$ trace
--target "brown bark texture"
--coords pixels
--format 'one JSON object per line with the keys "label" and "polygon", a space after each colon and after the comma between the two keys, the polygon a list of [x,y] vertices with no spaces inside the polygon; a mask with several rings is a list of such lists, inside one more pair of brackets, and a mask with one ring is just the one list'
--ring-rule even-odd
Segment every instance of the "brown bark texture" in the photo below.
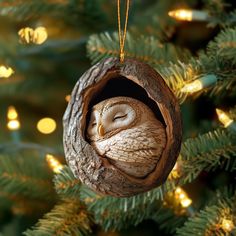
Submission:
{"label": "brown bark texture", "polygon": [[[182,136],[182,125],[179,105],[177,100],[158,72],[148,65],[133,59],[125,59],[124,63],[120,63],[119,59],[115,58],[109,58],[103,60],[92,67],[82,75],[76,84],[71,95],[71,98],[63,118],[64,131],[63,136],[65,156],[68,163],[75,177],[95,191],[104,195],[109,195],[117,197],[129,197],[147,191],[164,183],[174,165],[179,154]],[[106,158],[100,157],[86,139],[86,118],[91,100],[99,94],[107,81],[118,76],[121,76],[132,81],[140,86],[146,91],[148,95],[157,105],[163,117],[166,128],[166,135],[167,137],[166,146],[153,172],[144,178],[135,178],[124,173],[111,164]]]}

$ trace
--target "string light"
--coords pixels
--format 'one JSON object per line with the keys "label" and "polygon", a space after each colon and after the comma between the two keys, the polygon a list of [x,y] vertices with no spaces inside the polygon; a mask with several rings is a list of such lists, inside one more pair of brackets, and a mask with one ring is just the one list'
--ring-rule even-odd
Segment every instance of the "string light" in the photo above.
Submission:
{"label": "string light", "polygon": [[7,67],[3,65],[1,65],[0,68],[0,78],[9,78],[14,72],[12,68],[11,67]]}
{"label": "string light", "polygon": [[18,130],[20,127],[20,123],[18,119],[18,114],[14,106],[9,106],[8,108],[7,117],[8,119],[7,126],[9,130]]}
{"label": "string light", "polygon": [[223,220],[222,218],[221,227],[225,232],[231,232],[234,228],[235,226],[232,220],[227,219],[224,218]]}
{"label": "string light", "polygon": [[167,192],[164,198],[163,205],[168,208],[172,209],[175,213],[177,215],[185,215],[186,213],[189,215],[193,215],[194,213],[194,209],[191,207],[192,201],[188,196],[186,192],[180,187],[178,187],[173,191]]}
{"label": "string light", "polygon": [[31,27],[25,27],[27,28],[23,28],[18,31],[18,35],[20,36],[20,41],[21,43],[25,43],[30,44],[28,43],[40,44],[44,43],[47,39],[48,36],[47,31],[45,27],[38,27],[35,29],[29,28]]}
{"label": "string light", "polygon": [[175,10],[168,12],[168,14],[169,16],[178,20],[188,21],[192,21],[192,12],[191,10],[179,9],[180,10]]}
{"label": "string light", "polygon": [[174,193],[176,200],[178,200],[183,208],[187,208],[188,207],[192,204],[192,200],[188,197],[187,193],[180,187],[177,187]]}
{"label": "string light", "polygon": [[186,93],[193,93],[199,91],[203,88],[203,85],[201,81],[200,80],[196,80],[190,83],[185,85],[181,90],[181,92]]}
{"label": "string light", "polygon": [[168,14],[171,17],[177,20],[184,21],[207,21],[209,18],[209,16],[207,12],[197,10],[183,9],[176,9],[178,10],[169,11]]}
{"label": "string light", "polygon": [[60,173],[63,168],[63,166],[53,155],[49,154],[46,155],[46,160],[48,164],[55,174],[56,173]]}
{"label": "string light", "polygon": [[229,117],[224,111],[217,108],[216,111],[216,112],[218,116],[219,121],[223,124],[225,128],[226,128],[231,125],[234,121],[231,119]]}
{"label": "string light", "polygon": [[66,101],[69,102],[71,97],[70,95],[66,95],[65,98]]}
{"label": "string light", "polygon": [[47,117],[40,119],[37,124],[37,127],[38,131],[44,134],[49,134],[55,131],[56,127],[56,123],[54,119]]}
{"label": "string light", "polygon": [[183,93],[194,93],[203,89],[204,88],[208,87],[217,82],[218,78],[214,75],[212,74],[208,74],[198,79],[186,84],[182,87],[180,91]]}

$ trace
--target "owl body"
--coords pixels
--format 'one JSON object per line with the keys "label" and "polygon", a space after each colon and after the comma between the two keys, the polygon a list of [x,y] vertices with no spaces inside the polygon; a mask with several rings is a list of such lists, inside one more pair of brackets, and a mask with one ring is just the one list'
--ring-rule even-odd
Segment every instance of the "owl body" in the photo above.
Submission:
{"label": "owl body", "polygon": [[165,129],[161,122],[156,117],[149,107],[135,99],[127,97],[115,97],[103,101],[93,107],[87,134],[92,146],[93,146],[100,156],[107,158],[112,164],[122,171],[129,175],[140,178],[144,177],[153,171],[155,168],[166,144],[166,136]]}

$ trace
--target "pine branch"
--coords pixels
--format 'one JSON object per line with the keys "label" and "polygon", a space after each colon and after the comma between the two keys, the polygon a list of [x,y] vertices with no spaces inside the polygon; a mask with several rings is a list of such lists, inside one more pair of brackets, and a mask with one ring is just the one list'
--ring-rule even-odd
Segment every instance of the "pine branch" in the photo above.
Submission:
{"label": "pine branch", "polygon": [[[188,64],[178,61],[178,57],[183,61],[189,58],[189,54],[185,52],[183,53],[176,47],[170,44],[161,44],[160,41],[152,37],[134,37],[128,33],[126,44],[126,56],[129,57],[135,58],[151,65],[161,73],[166,82],[176,95],[180,102],[183,102],[189,94],[181,92],[181,90],[185,84],[200,78],[211,74],[215,75],[218,79],[215,84],[214,84],[208,88],[203,89],[196,94],[199,95],[210,90],[210,96],[216,95],[220,95],[222,96],[230,92],[233,94],[236,83],[235,78],[236,68],[234,54],[235,56],[234,48],[232,51],[232,46],[236,37],[235,29],[229,29],[222,32],[216,37],[215,41],[209,44],[206,53],[201,53],[198,58],[191,58]],[[117,33],[112,34],[104,33],[103,34],[91,36],[88,42],[87,47],[88,54],[93,64],[103,58],[114,56],[115,57],[119,57],[119,43]],[[166,64],[170,61],[173,61],[168,65]]]}
{"label": "pine branch", "polygon": [[228,171],[232,171],[236,169],[236,164],[235,160],[236,152],[236,140],[234,135],[230,132],[224,129],[219,129],[212,132],[202,135],[198,136],[197,138],[189,139],[182,144],[181,155],[183,163],[183,170],[184,182],[190,182],[197,177],[202,170],[209,171],[216,168],[223,168]]}
{"label": "pine branch", "polygon": [[[189,52],[186,50],[180,49],[171,44],[163,44],[158,40],[153,37],[142,36],[137,38],[130,34],[127,34],[126,42],[125,47],[126,56],[140,60],[149,64],[155,67],[170,61],[176,61],[181,54],[182,60],[189,58]],[[88,54],[93,64],[97,62],[103,58],[112,57],[119,57],[119,43],[118,34],[116,33],[111,34],[107,33],[103,33],[99,35],[92,35],[88,41],[87,48]]]}
{"label": "pine branch", "polygon": [[170,234],[174,234],[176,230],[176,228],[181,227],[186,220],[186,215],[182,215],[178,214],[176,215],[173,211],[173,210],[161,206],[160,208],[156,209],[156,211],[151,218],[153,220],[158,223],[159,228],[164,230],[165,232]]}
{"label": "pine branch", "polygon": [[19,1],[15,3],[11,1],[6,1],[1,3],[0,4],[0,15],[3,16],[10,16],[16,20],[20,21],[27,20],[32,20],[41,15],[46,13],[55,11],[58,7],[59,10],[61,8],[61,4],[54,4],[49,2],[51,1],[45,2],[47,1],[37,1],[39,2],[33,1]]}
{"label": "pine branch", "polygon": [[173,211],[164,207],[161,201],[154,201],[155,195],[153,190],[145,194],[140,195],[129,198],[122,198],[104,197],[97,195],[93,192],[84,186],[81,190],[81,195],[85,202],[88,206],[89,211],[93,212],[95,218],[95,222],[103,227],[104,230],[120,230],[132,226],[136,226],[141,222],[146,219],[151,219],[157,222],[160,226],[160,228],[164,228],[167,232],[173,232],[174,228],[170,227],[170,223],[176,222],[173,225],[177,227],[181,226],[186,216],[180,216],[176,217]]}
{"label": "pine branch", "polygon": [[234,57],[235,53],[234,45],[236,41],[236,29],[228,29],[223,31],[217,36],[213,42],[209,43],[207,48],[206,53],[201,52],[198,58],[191,58],[188,64],[181,63],[171,64],[167,67],[159,68],[160,72],[181,103],[186,99],[188,95],[191,95],[191,93],[187,94],[181,91],[183,85],[212,74],[216,76],[217,78],[216,82],[210,86],[201,90],[195,94],[194,93],[195,97],[207,92],[209,96],[228,96],[235,93],[236,87],[235,72],[236,74],[236,61]]}
{"label": "pine branch", "polygon": [[220,27],[224,27],[235,26],[236,20],[236,11],[234,10],[229,12],[231,5],[230,3],[223,0],[212,1],[210,0],[204,0],[204,10],[206,10],[209,14],[211,16],[209,20],[208,26],[213,27],[217,26],[218,24]]}
{"label": "pine branch", "polygon": [[13,194],[18,194],[32,198],[37,199],[41,199],[45,200],[46,199],[50,200],[54,199],[54,195],[55,195],[51,181],[52,177],[52,173],[49,169],[47,165],[45,160],[39,156],[24,156],[18,154],[10,155],[4,154],[6,155],[0,155],[0,182],[1,190]]}
{"label": "pine branch", "polygon": [[25,21],[29,20],[32,21],[38,19],[46,14],[50,13],[50,17],[60,20],[63,19],[68,23],[66,24],[74,26],[78,25],[82,26],[86,25],[86,28],[83,28],[87,31],[93,29],[97,30],[101,30],[103,26],[107,19],[105,14],[102,9],[98,0],[92,2],[88,1],[75,0],[65,1],[64,2],[60,1],[51,0],[47,1],[43,0],[41,1],[19,1],[15,2],[11,1],[5,1],[4,3],[0,3],[0,16],[6,16],[10,17],[16,21]]}
{"label": "pine branch", "polygon": [[136,225],[144,219],[153,218],[163,223],[163,227],[165,227],[164,221],[161,221],[162,217],[153,216],[153,211],[156,201],[163,199],[163,194],[176,188],[176,185],[180,186],[191,182],[204,170],[209,171],[215,168],[223,168],[229,171],[232,171],[236,169],[235,155],[236,155],[236,145],[235,136],[226,130],[220,129],[200,136],[196,138],[189,139],[184,142],[181,152],[180,167],[180,178],[176,180],[168,179],[165,184],[151,191],[129,198],[123,198],[103,197],[96,194],[83,185],[74,185],[76,182],[70,170],[67,168],[55,178],[55,184],[58,193],[68,196],[80,197],[88,206],[90,211],[94,213],[96,222],[102,225],[106,230],[111,229],[120,229],[125,226],[124,222],[129,222],[129,225]]}
{"label": "pine branch", "polygon": [[193,81],[198,78],[199,74],[198,76],[199,64],[198,66],[196,62],[194,65],[190,64],[186,64],[182,62],[178,61],[176,64],[172,63],[167,67],[165,67],[159,68],[159,72],[162,76],[167,84],[171,89],[175,95],[178,99],[180,103],[184,102],[188,95],[189,94],[185,93],[181,92],[182,87],[189,81]]}
{"label": "pine branch", "polygon": [[234,28],[230,28],[220,32],[215,38],[214,40],[210,42],[207,48],[207,55],[210,55],[218,58],[226,61],[229,61],[231,64],[236,65],[236,60],[235,56],[236,50],[236,29]]}
{"label": "pine branch", "polygon": [[232,221],[234,225],[236,222],[236,218],[235,214],[236,210],[236,194],[230,197],[223,196],[219,191],[216,196],[218,201],[214,204],[205,207],[205,209],[200,211],[197,215],[193,217],[188,219],[185,223],[183,227],[177,230],[177,236],[198,235],[207,235],[205,236],[217,235],[221,236],[228,235],[234,235],[236,232],[236,228],[232,229],[230,233],[224,228],[222,220],[224,219]]}
{"label": "pine branch", "polygon": [[81,188],[80,181],[76,179],[75,178],[72,172],[68,166],[65,166],[61,171],[60,173],[54,176],[54,180],[53,180],[56,192],[60,195],[68,197],[78,197],[80,192],[80,186]]}
{"label": "pine branch", "polygon": [[23,235],[30,236],[34,236],[65,235],[70,235],[79,236],[86,235],[92,232],[91,228],[93,221],[91,216],[80,202],[74,199],[67,199],[62,202],[54,207],[51,211],[45,215],[43,219],[39,220],[39,221],[31,230],[27,230]]}
{"label": "pine branch", "polygon": [[[123,198],[103,197],[96,195],[85,187],[82,187],[80,191],[81,198],[86,202],[90,210],[94,213],[96,221],[100,224],[102,224],[105,229],[109,229],[122,227],[124,218],[131,224],[137,224],[145,218],[152,218],[152,207],[148,211],[148,206],[155,204],[157,200],[162,199],[164,194],[169,191],[173,191],[177,185],[180,186],[191,182],[204,170],[209,171],[215,168],[223,168],[229,171],[232,171],[236,169],[236,164],[235,160],[236,152],[236,141],[234,136],[230,132],[220,129],[200,136],[196,138],[190,139],[184,142],[181,152],[180,167],[180,178],[176,180],[169,179],[160,187],[146,193],[140,194],[136,196],[128,198]],[[126,219],[125,216],[130,217]],[[142,209],[146,209],[143,212]]]}

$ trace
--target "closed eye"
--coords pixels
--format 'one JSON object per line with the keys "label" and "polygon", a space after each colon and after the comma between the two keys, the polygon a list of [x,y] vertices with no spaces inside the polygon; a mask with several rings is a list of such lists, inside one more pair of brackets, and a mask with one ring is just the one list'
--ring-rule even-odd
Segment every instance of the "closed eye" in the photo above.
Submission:
{"label": "closed eye", "polygon": [[92,122],[92,127],[96,126],[98,124],[94,122],[93,124]]}
{"label": "closed eye", "polygon": [[113,121],[127,117],[127,114],[123,114],[125,115],[118,115],[113,118]]}

